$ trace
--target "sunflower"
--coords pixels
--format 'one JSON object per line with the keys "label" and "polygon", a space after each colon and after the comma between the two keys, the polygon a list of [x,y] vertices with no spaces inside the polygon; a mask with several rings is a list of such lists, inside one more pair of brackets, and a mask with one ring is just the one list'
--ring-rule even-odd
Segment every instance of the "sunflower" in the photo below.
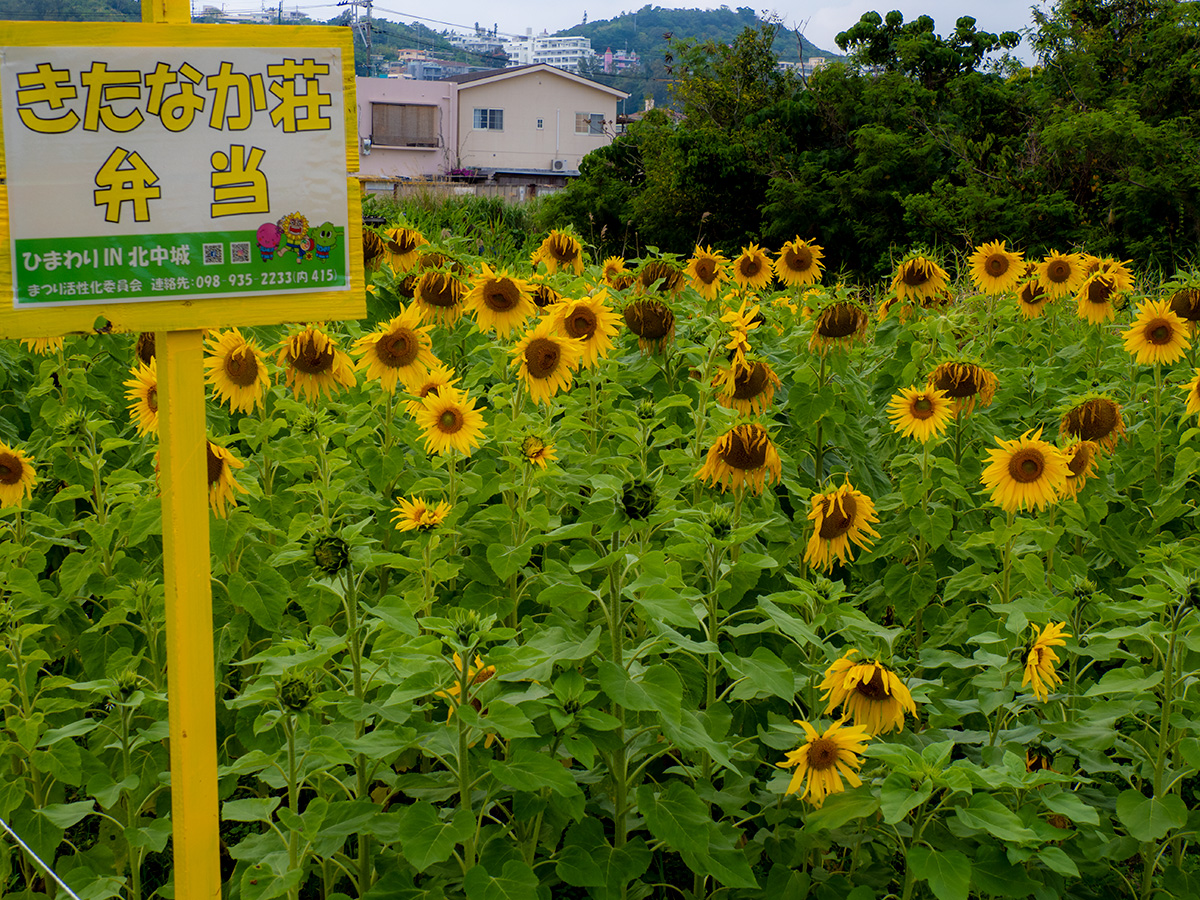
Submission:
{"label": "sunflower", "polygon": [[450,513],[451,507],[447,501],[440,501],[435,507],[429,504],[421,497],[415,496],[409,499],[396,497],[397,506],[391,510],[395,514],[392,519],[397,530],[402,531],[420,530],[428,531],[440,526]]}
{"label": "sunflower", "polygon": [[846,481],[843,486],[827,493],[816,493],[812,498],[812,508],[807,517],[814,525],[814,530],[805,550],[805,561],[811,566],[828,572],[832,570],[835,555],[842,564],[854,559],[851,543],[869,549],[879,535],[871,526],[878,521],[873,501]]}
{"label": "sunflower", "polygon": [[1146,301],[1139,308],[1137,317],[1129,328],[1122,335],[1126,351],[1134,355],[1136,362],[1141,365],[1170,364],[1183,357],[1190,344],[1187,334],[1186,322],[1172,311],[1170,301],[1165,299],[1157,301]]}
{"label": "sunflower", "polygon": [[1029,319],[1041,317],[1050,298],[1044,288],[1036,278],[1029,278],[1018,286],[1016,293],[1019,311],[1022,317]]}
{"label": "sunflower", "polygon": [[[465,681],[467,688],[467,701],[477,712],[485,713],[481,703],[473,694],[472,688],[476,685],[482,685],[495,676],[496,668],[491,665],[485,666],[481,657],[476,654],[473,666],[468,664]],[[455,651],[453,658],[454,679],[445,691],[438,691],[433,695],[447,700],[449,706],[447,718],[447,725],[452,720],[455,710],[463,703],[460,699],[462,676],[462,657]],[[484,745],[485,749],[491,746],[496,737],[494,733],[488,732],[485,738]]]}
{"label": "sunflower", "polygon": [[1049,688],[1062,683],[1054,667],[1058,661],[1058,657],[1053,648],[1066,645],[1064,638],[1073,636],[1065,632],[1066,623],[1055,624],[1050,622],[1043,632],[1036,624],[1031,624],[1034,633],[1031,645],[1025,656],[1024,674],[1021,686],[1029,684],[1035,696],[1044,703],[1048,700]]}
{"label": "sunflower", "polygon": [[943,391],[931,386],[920,389],[914,386],[893,394],[888,407],[888,415],[895,430],[905,437],[912,438],[923,443],[944,433],[953,415],[954,403]]}
{"label": "sunflower", "polygon": [[536,281],[530,282],[530,295],[536,307],[540,310],[546,310],[563,299],[562,295],[550,286],[540,281]]}
{"label": "sunflower", "polygon": [[649,298],[642,298],[631,301],[623,310],[623,317],[627,328],[639,338],[639,346],[643,351],[660,352],[674,335],[675,317],[669,306],[661,300]]}
{"label": "sunflower", "polygon": [[954,401],[956,413],[970,414],[977,404],[982,407],[990,405],[993,399],[997,385],[996,376],[989,370],[974,362],[960,360],[944,362],[938,365],[929,376],[928,383],[945,393],[947,397]]}
{"label": "sunflower", "polygon": [[461,315],[464,296],[466,292],[463,283],[451,273],[434,269],[423,271],[413,286],[413,297],[416,307],[420,312],[422,321],[439,323],[448,326],[453,325]]}
{"label": "sunflower", "polygon": [[1117,293],[1114,283],[1109,276],[1098,273],[1083,281],[1076,298],[1076,312],[1078,317],[1096,325],[1115,319],[1116,309],[1113,300]]}
{"label": "sunflower", "polygon": [[386,247],[383,238],[375,231],[369,228],[364,228],[362,232],[363,258],[364,266],[369,269],[374,267],[375,263],[383,257],[386,251]]}
{"label": "sunflower", "polygon": [[994,241],[977,247],[969,258],[970,266],[970,276],[977,288],[988,294],[999,294],[1011,290],[1025,273],[1025,264],[1021,253],[1005,249],[1005,241]]}
{"label": "sunflower", "polygon": [[423,431],[426,451],[442,455],[452,450],[457,450],[467,457],[479,445],[485,424],[482,413],[474,407],[474,402],[465,392],[446,385],[435,393],[428,394],[421,402],[421,407],[415,416],[416,423]]}
{"label": "sunflower", "polygon": [[1134,284],[1134,278],[1128,266],[1131,261],[1121,261],[1108,257],[1093,257],[1089,255],[1084,268],[1084,279],[1094,274],[1102,274],[1107,276],[1112,280],[1116,293],[1127,293],[1133,290]]}
{"label": "sunflower", "polygon": [[1175,314],[1189,323],[1194,330],[1200,319],[1200,280],[1193,276],[1183,278],[1177,277],[1170,283],[1163,285],[1164,290],[1170,291],[1169,300],[1171,309]]}
{"label": "sunflower", "polygon": [[1081,440],[1073,443],[1063,450],[1068,466],[1068,476],[1063,486],[1062,493],[1062,498],[1074,498],[1087,480],[1095,474],[1100,446],[1093,441]]}
{"label": "sunflower", "polygon": [[825,306],[817,315],[809,343],[809,351],[817,351],[823,354],[832,347],[848,347],[865,334],[869,319],[867,311],[853,301],[840,300]]}
{"label": "sunflower", "polygon": [[38,355],[45,356],[62,351],[64,344],[62,336],[56,337],[26,338],[21,340],[21,344],[31,352]]}
{"label": "sunflower", "polygon": [[760,312],[760,306],[744,299],[737,310],[728,309],[720,319],[729,326],[729,340],[725,348],[731,351],[730,356],[734,367],[748,368],[747,355],[752,349],[747,335],[765,321]]}
{"label": "sunflower", "polygon": [[511,365],[519,366],[519,377],[523,380],[535,402],[548,402],[560,390],[568,390],[572,382],[572,373],[580,364],[584,350],[584,342],[580,339],[560,335],[554,319],[547,318],[526,334],[511,351],[514,358]]}
{"label": "sunflower", "polygon": [[1051,251],[1037,266],[1037,274],[1038,280],[1045,290],[1050,300],[1055,300],[1071,295],[1079,289],[1084,279],[1084,260],[1079,254]]}
{"label": "sunflower", "polygon": [[416,416],[422,407],[422,401],[428,396],[437,394],[444,388],[456,384],[458,380],[453,369],[439,363],[430,369],[422,378],[407,385],[408,391],[415,399],[407,402],[406,409],[410,415]]}
{"label": "sunflower", "polygon": [[725,491],[727,487],[739,493],[747,484],[753,494],[761,494],[768,479],[772,483],[777,483],[781,477],[782,465],[777,451],[766,430],[758,423],[744,423],[735,426],[714,442],[697,477]]}
{"label": "sunflower", "polygon": [[583,273],[584,263],[581,243],[577,238],[568,232],[555,229],[551,231],[530,259],[535,270],[540,262],[545,263],[548,273],[553,274],[561,267],[565,270],[569,268],[577,275]]}
{"label": "sunflower", "polygon": [[554,445],[545,441],[540,436],[530,435],[523,439],[521,447],[521,455],[529,464],[537,466],[543,470],[547,469],[547,463],[557,459],[556,449]]}
{"label": "sunflower", "polygon": [[156,343],[156,339],[155,332],[140,332],[135,344],[135,357],[147,365],[155,357]]}
{"label": "sunflower", "polygon": [[590,369],[600,358],[606,358],[614,345],[612,339],[619,331],[621,318],[604,302],[607,294],[600,292],[591,296],[580,299],[562,301],[551,309],[550,318],[556,328],[567,337],[581,341],[582,350],[581,367]]}
{"label": "sunflower", "polygon": [[684,269],[672,260],[664,259],[652,259],[645,262],[638,270],[636,277],[637,284],[645,291],[656,291],[660,293],[678,294],[683,288],[686,281]]}
{"label": "sunflower", "polygon": [[1027,431],[1018,440],[1006,441],[996,438],[999,448],[988,451],[989,463],[980,476],[982,484],[990,490],[993,503],[1010,513],[1026,509],[1037,509],[1058,502],[1070,472],[1066,456],[1056,446],[1041,440],[1041,428],[1035,432]]}
{"label": "sunflower", "polygon": [[130,369],[131,378],[123,382],[127,389],[125,396],[131,403],[127,406],[139,434],[158,434],[158,398],[156,360],[152,357],[149,364],[140,364]]}
{"label": "sunflower", "polygon": [[697,244],[694,253],[685,270],[692,286],[702,298],[708,301],[714,300],[719,296],[722,283],[729,278],[727,268],[729,261],[727,257],[710,247],[702,248]]}
{"label": "sunflower", "polygon": [[891,292],[902,301],[913,299],[923,305],[928,305],[939,295],[943,294],[947,289],[949,277],[945,270],[935,262],[922,255],[914,254],[904,259],[898,266],[891,284]]}
{"label": "sunflower", "polygon": [[800,799],[808,799],[817,809],[822,806],[827,796],[844,791],[843,777],[854,788],[862,785],[856,771],[863,765],[860,756],[871,737],[863,726],[845,726],[845,719],[834,723],[822,735],[808,722],[796,720],[808,736],[806,742],[797,749],[786,754],[786,761],[775,764],[781,768],[796,768],[785,793],[790,794],[800,792]]}
{"label": "sunflower", "polygon": [[748,247],[743,247],[740,254],[732,263],[732,278],[739,288],[757,290],[769,286],[772,280],[774,271],[767,253],[755,243],[751,243]]}
{"label": "sunflower", "polygon": [[797,235],[793,240],[784,244],[773,265],[774,273],[783,284],[790,286],[802,286],[818,283],[822,277],[822,269],[823,249],[820,245],[803,240]]}
{"label": "sunflower", "polygon": [[621,276],[627,273],[626,264],[624,258],[619,256],[611,256],[604,259],[601,268],[601,281],[611,286],[615,286],[615,281]]}
{"label": "sunflower", "polygon": [[249,413],[264,402],[264,392],[270,388],[270,379],[265,361],[255,341],[245,339],[237,327],[230,330],[209,335],[206,341],[208,351],[205,358],[206,382],[213,387],[219,401],[228,404],[231,410]]}
{"label": "sunflower", "polygon": [[22,449],[9,446],[0,440],[0,508],[22,505],[23,501],[31,496],[33,487],[38,482],[32,459],[26,455]]}
{"label": "sunflower", "polygon": [[233,470],[244,468],[244,463],[239,460],[227,449],[207,440],[207,480],[210,506],[214,514],[221,518],[227,518],[226,504],[231,508],[236,505],[236,493],[247,492],[235,479]]}
{"label": "sunflower", "polygon": [[1190,382],[1182,387],[1187,395],[1185,414],[1200,414],[1200,368],[1196,368],[1195,373],[1196,377]]}
{"label": "sunflower", "polygon": [[429,243],[419,231],[403,226],[397,226],[385,232],[384,240],[385,260],[395,273],[407,272],[417,262],[420,254],[420,247]]}
{"label": "sunflower", "polygon": [[758,415],[773,402],[775,391],[782,383],[766,359],[749,359],[743,366],[734,361],[728,368],[719,369],[713,383],[723,387],[717,398],[721,406],[733,409],[743,415]]}
{"label": "sunflower", "polygon": [[331,397],[338,391],[355,384],[354,371],[349,357],[337,347],[336,342],[315,325],[311,325],[284,340],[276,360],[277,365],[284,367],[287,385],[298,395],[307,401],[320,399],[322,392]]}
{"label": "sunflower", "polygon": [[354,349],[359,358],[355,365],[356,371],[365,371],[367,380],[378,380],[385,393],[392,394],[398,381],[406,385],[419,381],[438,361],[432,352],[430,332],[433,325],[422,325],[419,311],[413,306],[403,307],[399,314],[373,332],[360,338],[355,342]]}
{"label": "sunflower", "polygon": [[1064,437],[1092,441],[1100,445],[1104,450],[1111,452],[1125,431],[1119,403],[1106,396],[1097,394],[1087,396],[1072,407],[1063,416],[1060,423],[1060,434]]}
{"label": "sunflower", "polygon": [[824,692],[820,700],[827,701],[826,716],[841,705],[843,715],[863,727],[872,735],[886,734],[894,730],[903,731],[905,712],[916,715],[915,704],[908,689],[897,675],[879,662],[856,662],[852,659],[859,651],[851,649],[826,669],[820,688]]}
{"label": "sunflower", "polygon": [[527,282],[511,276],[503,270],[493,271],[485,262],[482,266],[482,272],[474,281],[464,300],[464,308],[474,312],[480,331],[494,331],[498,336],[507,338],[513,330],[523,327],[525,322],[535,311],[535,306],[529,292],[531,287]]}

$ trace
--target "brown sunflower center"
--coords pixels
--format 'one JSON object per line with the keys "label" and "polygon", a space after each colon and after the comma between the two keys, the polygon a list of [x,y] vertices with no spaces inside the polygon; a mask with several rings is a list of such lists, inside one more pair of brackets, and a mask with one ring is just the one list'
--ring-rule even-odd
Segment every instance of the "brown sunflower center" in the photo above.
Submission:
{"label": "brown sunflower center", "polygon": [[839,303],[828,308],[821,314],[816,327],[817,334],[823,337],[834,339],[847,337],[855,333],[863,323],[861,311],[851,304]]}
{"label": "brown sunflower center", "polygon": [[973,396],[980,391],[980,376],[974,366],[963,365],[937,372],[934,381],[934,386],[953,399],[960,399]]}
{"label": "brown sunflower center", "polygon": [[1112,283],[1104,277],[1100,277],[1090,281],[1088,285],[1086,299],[1090,302],[1096,304],[1104,304],[1109,301],[1114,291]]}
{"label": "brown sunflower center", "polygon": [[369,263],[383,253],[384,249],[384,243],[378,234],[369,230],[363,230],[363,249],[364,263]]}
{"label": "brown sunflower center", "polygon": [[1100,441],[1106,438],[1119,426],[1119,409],[1114,402],[1105,398],[1093,398],[1070,410],[1065,417],[1067,431],[1083,440]]}
{"label": "brown sunflower center", "polygon": [[992,278],[997,278],[1005,274],[1010,269],[1010,261],[1006,255],[999,253],[993,253],[984,261],[984,269]]}
{"label": "brown sunflower center", "polygon": [[550,243],[548,250],[558,263],[573,263],[579,255],[580,251],[579,245],[569,238],[565,237],[558,237]]}
{"label": "brown sunflower center", "polygon": [[392,253],[396,255],[405,255],[412,252],[420,245],[417,240],[415,235],[410,233],[401,233],[392,238],[387,241],[387,249]]}
{"label": "brown sunflower center", "polygon": [[158,411],[158,406],[157,387],[152,387],[147,390],[146,401],[147,405],[151,411],[157,413]]}
{"label": "brown sunflower center", "polygon": [[429,383],[422,387],[418,395],[422,399],[430,395],[438,396],[441,385],[434,383]]}
{"label": "brown sunflower center", "polygon": [[524,356],[527,370],[531,378],[544,379],[549,378],[557,372],[561,359],[562,351],[558,342],[552,339],[544,337],[537,337],[530,341],[524,351]]}
{"label": "brown sunflower center", "polygon": [[933,416],[934,405],[931,399],[927,396],[922,395],[914,399],[910,408],[910,415],[914,418],[920,420],[926,420]]}
{"label": "brown sunflower center", "polygon": [[568,335],[573,338],[590,338],[596,330],[598,321],[595,311],[586,306],[578,305],[563,320],[564,327]]}
{"label": "brown sunflower center", "polygon": [[432,306],[448,309],[455,307],[461,299],[457,283],[452,277],[446,274],[434,272],[422,276],[418,289],[420,293],[422,301]]}
{"label": "brown sunflower center", "polygon": [[765,433],[761,429],[754,427],[739,427],[730,432],[725,441],[721,454],[722,461],[731,467],[745,471],[761,468],[765,465],[769,441]]}
{"label": "brown sunflower center", "polygon": [[807,743],[807,761],[810,768],[819,771],[827,770],[835,766],[838,758],[839,748],[836,741],[827,737],[819,737]]}
{"label": "brown sunflower center", "polygon": [[550,287],[538,284],[533,289],[532,296],[535,304],[540,308],[544,308],[556,302],[560,299],[560,295]]}
{"label": "brown sunflower center", "polygon": [[752,256],[743,258],[739,260],[739,271],[743,277],[748,278],[756,277],[762,271],[762,263],[760,259]]}
{"label": "brown sunflower center", "polygon": [[465,425],[465,419],[461,411],[456,408],[447,408],[440,413],[437,422],[438,429],[444,434],[453,434],[459,431]]}
{"label": "brown sunflower center", "polygon": [[1076,450],[1067,464],[1073,477],[1077,477],[1084,473],[1088,468],[1091,461],[1091,450],[1086,444],[1082,444]]}
{"label": "brown sunflower center", "polygon": [[215,453],[211,445],[206,445],[207,453],[207,482],[210,487],[217,483],[221,477],[224,469],[224,461],[222,457]]}
{"label": "brown sunflower center", "polygon": [[501,313],[510,311],[519,304],[521,297],[520,291],[516,284],[509,278],[494,280],[488,283],[483,294],[483,300],[486,307],[493,312]]}
{"label": "brown sunflower center", "polygon": [[831,497],[824,498],[822,502],[822,522],[819,532],[821,538],[827,540],[833,540],[847,533],[853,525],[857,508],[857,502],[852,494],[846,493],[837,498]]}
{"label": "brown sunflower center", "polygon": [[320,375],[331,370],[334,358],[334,353],[331,346],[327,346],[323,349],[319,349],[314,341],[310,339],[304,341],[298,355],[294,351],[289,351],[288,358],[289,364],[304,374],[313,375]]}
{"label": "brown sunflower center", "polygon": [[701,257],[695,262],[694,271],[697,278],[706,285],[711,285],[716,278],[718,273],[718,268],[716,260],[710,257]]}
{"label": "brown sunflower center", "polygon": [[1200,321],[1200,289],[1188,288],[1176,292],[1170,299],[1171,310],[1179,317],[1193,322]]}
{"label": "brown sunflower center", "polygon": [[390,368],[402,368],[410,365],[418,358],[420,351],[420,344],[418,334],[407,327],[400,327],[382,336],[376,343],[376,355],[380,363]]}
{"label": "brown sunflower center", "polygon": [[144,332],[140,333],[135,346],[135,353],[141,362],[148,365],[155,356],[156,341],[154,332]]}
{"label": "brown sunflower center", "polygon": [[866,681],[859,681],[855,687],[855,692],[871,701],[881,701],[890,696],[886,684],[882,667],[875,665],[873,677]]}
{"label": "brown sunflower center", "polygon": [[1147,340],[1151,343],[1157,346],[1165,345],[1171,342],[1173,335],[1173,330],[1170,324],[1166,319],[1158,318],[1148,322],[1144,329],[1144,333]]}
{"label": "brown sunflower center", "polygon": [[927,283],[930,279],[930,274],[923,265],[911,263],[904,267],[902,277],[903,283],[910,287],[919,287]]}
{"label": "brown sunflower center", "polygon": [[1013,480],[1023,485],[1037,481],[1045,470],[1045,458],[1039,449],[1031,447],[1025,447],[1015,452],[1009,460],[1009,473]]}
{"label": "brown sunflower center", "polygon": [[814,261],[812,251],[807,247],[789,247],[784,254],[784,265],[790,271],[797,274],[803,274],[812,268]]}
{"label": "brown sunflower center", "polygon": [[17,484],[21,480],[24,470],[22,462],[15,454],[5,452],[0,454],[0,484],[7,485]]}
{"label": "brown sunflower center", "polygon": [[739,367],[734,376],[734,387],[733,398],[739,400],[750,400],[758,396],[765,389],[768,379],[769,368],[763,361],[755,361],[747,368]]}
{"label": "brown sunflower center", "polygon": [[259,366],[255,354],[246,347],[232,352],[227,356],[223,367],[225,375],[231,382],[240,387],[248,387],[256,382]]}
{"label": "brown sunflower center", "polygon": [[664,303],[648,300],[631,303],[624,309],[624,319],[629,330],[639,337],[649,340],[659,339],[667,335],[674,326],[674,314]]}
{"label": "brown sunflower center", "polygon": [[1022,303],[1031,306],[1037,306],[1045,300],[1045,290],[1043,286],[1035,282],[1031,281],[1025,284],[1020,293],[1020,299]]}
{"label": "brown sunflower center", "polygon": [[1047,278],[1056,284],[1061,284],[1066,282],[1072,277],[1072,267],[1068,260],[1056,259],[1049,263],[1047,267]]}

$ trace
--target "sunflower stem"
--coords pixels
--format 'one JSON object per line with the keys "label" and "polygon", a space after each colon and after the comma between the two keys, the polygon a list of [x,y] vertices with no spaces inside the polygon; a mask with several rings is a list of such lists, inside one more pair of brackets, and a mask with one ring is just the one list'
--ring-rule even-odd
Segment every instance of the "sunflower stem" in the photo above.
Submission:
{"label": "sunflower stem", "polygon": [[[823,483],[824,461],[824,443],[823,426],[824,418],[822,417],[816,422],[816,433],[813,448],[813,466],[815,485],[819,491]],[[823,392],[827,385],[827,362],[825,354],[821,354],[817,388],[818,392]]]}
{"label": "sunflower stem", "polygon": [[[1163,796],[1163,777],[1169,748],[1171,744],[1171,726],[1170,719],[1173,709],[1175,690],[1174,677],[1175,650],[1179,627],[1188,609],[1181,604],[1182,613],[1177,610],[1171,617],[1171,629],[1166,652],[1163,661],[1163,698],[1161,719],[1158,731],[1158,743],[1153,776],[1153,797],[1160,800]],[[1156,842],[1149,842],[1149,852],[1143,851],[1144,863],[1141,895],[1144,900],[1149,900],[1156,891],[1153,882],[1153,877],[1160,856]],[[1156,381],[1158,374],[1159,365],[1156,365]]]}
{"label": "sunflower stem", "polygon": [[1162,428],[1161,405],[1162,381],[1162,368],[1161,363],[1155,363],[1154,411],[1155,419],[1155,482],[1159,483],[1161,477],[1162,455]]}

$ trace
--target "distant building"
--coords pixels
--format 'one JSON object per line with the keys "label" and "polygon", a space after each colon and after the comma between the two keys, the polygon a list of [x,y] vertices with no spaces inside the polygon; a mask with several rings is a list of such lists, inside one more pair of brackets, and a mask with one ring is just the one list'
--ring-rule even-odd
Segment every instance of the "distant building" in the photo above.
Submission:
{"label": "distant building", "polygon": [[578,72],[582,61],[591,62],[597,57],[592,49],[590,39],[579,36],[551,36],[546,32],[535,36],[530,27],[525,35],[505,40],[503,49],[507,53],[510,67],[541,64],[550,65],[571,72]]}
{"label": "distant building", "polygon": [[602,71],[606,74],[620,73],[638,67],[641,61],[635,52],[628,52],[624,50],[613,51],[611,48],[607,48],[602,59]]}
{"label": "distant building", "polygon": [[787,71],[794,72],[804,77],[810,76],[818,69],[825,65],[828,60],[824,57],[810,57],[809,59],[798,62],[790,61],[779,61],[778,68],[782,71]]}

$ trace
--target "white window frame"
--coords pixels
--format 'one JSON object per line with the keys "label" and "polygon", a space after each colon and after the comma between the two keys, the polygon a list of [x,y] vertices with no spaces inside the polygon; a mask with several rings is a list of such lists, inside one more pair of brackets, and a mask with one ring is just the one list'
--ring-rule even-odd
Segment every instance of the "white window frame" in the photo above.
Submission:
{"label": "white window frame", "polygon": [[575,133],[578,135],[604,135],[604,115],[600,113],[575,112]]}
{"label": "white window frame", "polygon": [[477,130],[491,130],[504,131],[503,118],[504,110],[492,108],[473,108],[473,122],[472,127]]}

